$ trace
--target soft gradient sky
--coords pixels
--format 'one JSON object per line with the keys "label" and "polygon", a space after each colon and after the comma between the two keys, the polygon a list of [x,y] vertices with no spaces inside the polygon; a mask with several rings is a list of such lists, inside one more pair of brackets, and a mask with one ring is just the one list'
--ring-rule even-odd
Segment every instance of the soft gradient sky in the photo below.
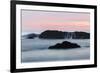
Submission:
{"label": "soft gradient sky", "polygon": [[22,17],[22,34],[33,32],[34,33],[40,33],[46,30],[53,30],[68,31],[82,31],[89,32],[90,30],[90,14],[88,13],[76,12],[78,13],[74,12],[61,12],[45,11],[37,11],[27,10],[23,10],[21,11]]}

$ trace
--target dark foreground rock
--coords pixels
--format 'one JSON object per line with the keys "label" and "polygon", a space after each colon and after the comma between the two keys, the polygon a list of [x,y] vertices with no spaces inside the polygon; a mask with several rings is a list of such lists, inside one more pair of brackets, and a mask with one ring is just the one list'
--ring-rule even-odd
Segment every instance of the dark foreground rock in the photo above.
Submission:
{"label": "dark foreground rock", "polygon": [[80,48],[80,45],[76,44],[77,43],[73,43],[66,41],[65,41],[61,43],[58,43],[55,45],[49,47],[48,49],[65,49],[76,48]]}

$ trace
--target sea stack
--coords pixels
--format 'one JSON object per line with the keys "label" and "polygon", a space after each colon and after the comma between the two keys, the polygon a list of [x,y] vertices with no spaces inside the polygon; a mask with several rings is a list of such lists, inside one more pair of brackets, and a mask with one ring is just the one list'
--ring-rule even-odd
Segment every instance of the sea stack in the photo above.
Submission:
{"label": "sea stack", "polygon": [[48,49],[65,49],[76,48],[80,48],[80,45],[76,44],[77,43],[73,43],[66,41],[65,41],[61,43],[58,43],[55,45],[48,47]]}

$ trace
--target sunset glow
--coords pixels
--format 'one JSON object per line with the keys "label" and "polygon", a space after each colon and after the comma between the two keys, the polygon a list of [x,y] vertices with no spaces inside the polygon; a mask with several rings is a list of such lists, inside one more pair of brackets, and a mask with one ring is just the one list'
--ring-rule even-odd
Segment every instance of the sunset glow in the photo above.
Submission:
{"label": "sunset glow", "polygon": [[80,31],[89,32],[90,30],[90,14],[88,13],[84,13],[76,12],[78,13],[72,12],[60,12],[44,11],[37,11],[25,10],[20,11],[22,12],[22,33],[31,32],[36,33],[40,33],[46,30],[53,30],[68,31]]}

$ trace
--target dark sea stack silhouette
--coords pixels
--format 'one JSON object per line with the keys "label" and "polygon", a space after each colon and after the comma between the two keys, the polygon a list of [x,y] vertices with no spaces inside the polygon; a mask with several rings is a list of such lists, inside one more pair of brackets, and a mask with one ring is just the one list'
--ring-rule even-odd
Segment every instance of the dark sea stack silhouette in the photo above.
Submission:
{"label": "dark sea stack silhouette", "polygon": [[77,43],[73,43],[66,41],[65,41],[61,43],[58,43],[55,45],[48,47],[48,49],[67,49],[76,48],[80,48],[80,45],[76,44]]}
{"label": "dark sea stack silhouette", "polygon": [[41,39],[66,39],[64,38],[71,39],[89,39],[90,38],[90,34],[86,32],[65,32],[54,30],[48,30],[43,32],[39,35],[40,40]]}
{"label": "dark sea stack silhouette", "polygon": [[61,31],[52,30],[48,30],[43,32],[39,35],[39,38],[46,39],[64,39],[65,37],[64,38],[65,34],[65,33]]}

